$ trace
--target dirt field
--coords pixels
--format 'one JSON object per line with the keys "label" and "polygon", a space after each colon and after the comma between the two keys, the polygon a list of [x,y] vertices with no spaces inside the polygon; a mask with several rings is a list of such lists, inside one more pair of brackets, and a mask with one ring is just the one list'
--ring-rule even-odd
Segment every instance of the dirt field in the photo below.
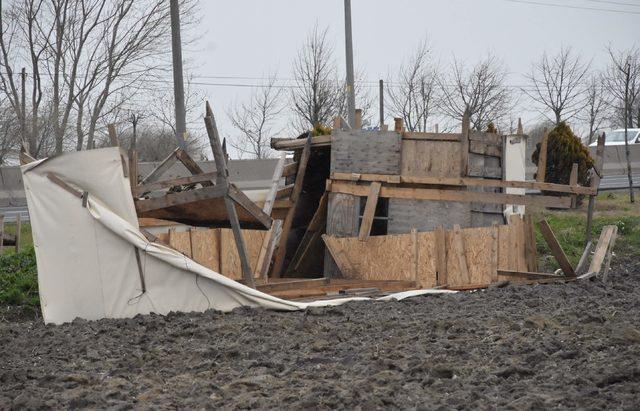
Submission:
{"label": "dirt field", "polygon": [[424,297],[389,303],[354,303],[338,308],[314,309],[304,313],[281,313],[243,309],[227,314],[212,312],[201,314],[150,315],[129,320],[78,321],[64,326],[46,326],[38,321],[4,322],[0,324],[0,408],[75,407],[198,408],[431,408],[597,408],[632,409],[640,403],[640,263],[637,258],[617,262],[610,282],[586,281],[564,285],[510,286],[471,293]]}

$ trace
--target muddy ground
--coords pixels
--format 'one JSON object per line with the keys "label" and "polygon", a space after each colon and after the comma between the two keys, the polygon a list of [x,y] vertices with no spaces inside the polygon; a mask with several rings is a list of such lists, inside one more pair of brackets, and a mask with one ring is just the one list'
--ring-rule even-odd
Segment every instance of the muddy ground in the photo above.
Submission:
{"label": "muddy ground", "polygon": [[335,308],[314,309],[304,313],[283,313],[243,309],[228,313],[150,315],[128,320],[77,321],[63,326],[46,326],[38,320],[0,322],[0,408],[76,407],[159,408],[422,408],[510,408],[514,409],[567,408],[591,408],[636,409],[640,403],[640,261],[617,261],[609,282],[585,281],[563,285],[510,286],[478,292],[416,298],[398,302],[359,302]]}

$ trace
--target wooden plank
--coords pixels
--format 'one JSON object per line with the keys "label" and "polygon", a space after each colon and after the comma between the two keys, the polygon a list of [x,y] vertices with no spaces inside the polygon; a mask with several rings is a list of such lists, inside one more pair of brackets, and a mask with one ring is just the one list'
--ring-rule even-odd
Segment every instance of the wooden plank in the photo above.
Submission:
{"label": "wooden plank", "polygon": [[[532,205],[559,208],[570,208],[570,198],[550,196],[533,196],[499,193],[473,192],[451,190],[396,187],[383,186],[380,193],[380,197],[387,198],[400,198],[422,200],[431,200],[486,203],[491,204],[515,204]],[[331,192],[360,196],[364,196],[368,195],[368,187],[351,182],[339,181],[332,181]]]}
{"label": "wooden plank", "polygon": [[293,162],[285,165],[283,169],[282,176],[283,177],[288,177],[296,174],[299,166],[299,162]]}
{"label": "wooden plank", "polygon": [[119,141],[118,141],[116,129],[114,124],[108,124],[107,126],[109,139],[110,141],[110,145],[113,147],[118,147],[119,145]]}
{"label": "wooden plank", "polygon": [[47,174],[47,178],[55,184],[57,185],[66,191],[78,198],[81,199],[83,198],[83,193],[80,191],[72,187],[64,181],[57,176],[56,174],[50,172],[48,173]]}
{"label": "wooden plank", "polygon": [[411,231],[412,245],[412,255],[414,274],[414,281],[418,282],[419,276],[419,245],[417,231],[414,227]]}
{"label": "wooden plank", "polygon": [[319,205],[315,212],[291,261],[291,266],[294,270],[298,270],[302,261],[313,243],[319,239],[319,234],[324,228],[326,224],[328,204],[328,194],[326,191],[321,198]]}
{"label": "wooden plank", "polygon": [[560,266],[565,276],[570,277],[575,277],[576,275],[573,269],[550,227],[547,221],[543,219],[540,222],[540,226],[541,232],[544,238],[551,250],[552,254]]}
{"label": "wooden plank", "polygon": [[402,183],[411,184],[439,185],[454,186],[481,187],[508,188],[518,188],[559,192],[588,195],[595,194],[595,190],[591,187],[573,186],[551,183],[542,183],[534,181],[508,181],[496,179],[478,178],[468,177],[464,178],[458,177],[443,177],[423,176],[401,175],[390,175],[363,173],[341,173],[335,172],[331,174],[331,180],[358,181],[377,181],[385,183],[396,184]]}
{"label": "wooden plank", "polygon": [[413,132],[406,131],[402,133],[402,140],[413,140],[436,141],[444,141],[461,142],[462,133],[453,133]]}
{"label": "wooden plank", "polygon": [[612,251],[615,244],[615,242],[617,238],[617,234],[618,230],[617,226],[614,226],[614,229],[612,234],[607,252],[606,258],[606,262],[602,278],[605,283],[607,280],[613,253]]}
{"label": "wooden plank", "polygon": [[544,182],[546,177],[547,150],[548,138],[548,130],[545,129],[540,145],[539,157],[537,167],[536,180],[539,182]]}
{"label": "wooden plank", "polygon": [[261,223],[264,227],[268,229],[271,227],[272,221],[271,217],[267,214],[259,207],[252,201],[240,190],[233,184],[229,183],[228,188],[228,193],[229,198],[233,200],[236,204],[240,205],[243,209]]}
{"label": "wooden plank", "polygon": [[464,244],[462,238],[460,226],[456,224],[453,229],[452,234],[453,237],[452,244],[453,247],[451,251],[457,256],[458,267],[461,275],[467,284],[471,282],[471,281],[467,264],[465,251]]}
{"label": "wooden plank", "polygon": [[265,236],[263,240],[255,267],[255,277],[260,278],[267,279],[270,265],[277,241],[281,234],[283,224],[282,220],[275,220]]}
{"label": "wooden plank", "polygon": [[[276,150],[289,151],[293,150],[304,149],[306,142],[306,138],[302,139],[283,139],[271,138],[271,148]],[[311,147],[317,147],[330,146],[332,140],[330,135],[323,135],[321,136],[311,137]]]}
{"label": "wooden plank", "polygon": [[202,188],[188,191],[173,193],[169,193],[164,196],[155,198],[136,200],[135,202],[136,210],[138,214],[151,211],[184,204],[202,200],[206,200],[225,196],[229,188],[220,184],[215,186]]}
{"label": "wooden plank", "polygon": [[271,184],[272,184],[264,202],[262,210],[266,215],[270,216],[272,211],[275,199],[278,197],[279,190],[278,189],[280,181],[281,180],[285,164],[286,154],[282,153],[276,165],[272,178]]}
{"label": "wooden plank", "polygon": [[592,245],[592,241],[588,241],[586,245],[579,261],[576,267],[575,271],[578,276],[584,273]]}
{"label": "wooden plank", "polygon": [[291,196],[293,189],[294,186],[295,185],[291,184],[277,190],[275,198],[277,199],[288,198]]}
{"label": "wooden plank", "polygon": [[301,155],[298,171],[290,199],[294,204],[288,211],[283,224],[282,234],[281,234],[272,272],[272,276],[277,278],[281,275],[283,268],[287,250],[287,241],[295,213],[296,207],[295,207],[302,188],[302,186],[307,169],[308,162],[311,152],[312,137],[310,133],[306,140],[306,144]]}
{"label": "wooden plank", "polygon": [[532,218],[530,214],[526,214],[524,217],[525,246],[525,253],[527,265],[527,271],[534,272],[538,271],[537,247],[534,227]]}
{"label": "wooden plank", "polygon": [[192,253],[190,231],[178,231],[174,228],[170,228],[168,232],[168,245],[191,259]]}
{"label": "wooden plank", "polygon": [[182,185],[187,185],[206,182],[211,182],[211,180],[215,180],[217,173],[215,172],[206,173],[177,178],[169,180],[157,181],[142,185],[132,186],[132,192],[135,197],[139,197],[149,192],[153,191],[160,190]]}
{"label": "wooden plank", "polygon": [[475,141],[470,141],[470,145],[469,150],[470,153],[480,154],[485,156],[502,157],[502,151],[501,147],[496,146]]}
{"label": "wooden plank", "polygon": [[468,175],[469,165],[469,144],[470,122],[469,113],[465,112],[462,122],[462,133],[461,142],[460,157],[461,171],[460,176],[464,177]]}
{"label": "wooden plank", "polygon": [[429,177],[460,177],[460,156],[461,144],[457,142],[441,141],[403,140],[401,150],[401,168],[400,173],[394,173],[406,176]]}
{"label": "wooden plank", "polygon": [[16,219],[15,246],[15,251],[20,253],[21,249],[21,214],[19,213],[17,214],[16,215]]}
{"label": "wooden plank", "polygon": [[321,285],[327,285],[330,283],[330,279],[322,278],[316,278],[318,279],[313,279],[293,280],[281,282],[274,282],[266,284],[262,284],[257,286],[257,290],[267,293],[269,293],[281,291],[298,290],[315,288]]}
{"label": "wooden plank", "polygon": [[606,255],[612,237],[615,231],[618,227],[610,225],[603,227],[601,232],[600,237],[596,246],[588,271],[589,272],[598,274],[600,271]]}
{"label": "wooden plank", "polygon": [[381,185],[379,182],[372,182],[370,185],[370,190],[368,195],[366,204],[362,219],[360,228],[359,237],[360,241],[365,241],[369,238],[372,225],[374,218],[375,211],[377,206]]}
{"label": "wooden plank", "polygon": [[232,229],[236,246],[240,259],[243,276],[244,284],[250,287],[255,288],[253,273],[251,269],[243,236],[234,202],[231,198],[226,196],[224,198]]}
{"label": "wooden plank", "polygon": [[587,216],[585,243],[586,244],[592,240],[592,228],[593,216],[595,205],[596,196],[603,172],[604,150],[605,150],[606,134],[602,133],[598,138],[598,143],[597,143],[595,164],[593,169],[594,173],[591,177],[590,185],[594,192],[589,198]]}
{"label": "wooden plank", "polygon": [[437,281],[437,285],[442,285],[447,284],[448,279],[447,276],[447,265],[446,242],[446,234],[443,226],[439,225],[435,232],[436,248],[436,261]]}
{"label": "wooden plank", "polygon": [[[177,159],[183,164],[192,175],[197,175],[204,174],[204,172],[200,166],[189,156],[187,152],[179,148],[175,151]],[[210,181],[201,181],[202,186],[206,187],[214,185],[214,183]],[[216,178],[219,178],[222,173],[218,173],[219,169],[216,169]]]}
{"label": "wooden plank", "polygon": [[[570,175],[569,184],[572,187],[576,187],[578,182],[578,163],[573,163]],[[571,199],[571,208],[576,208],[577,204],[577,196],[572,194]]]}
{"label": "wooden plank", "polygon": [[505,270],[499,270],[498,273],[499,276],[518,277],[523,277],[530,280],[533,279],[563,279],[565,277],[554,274],[543,273],[537,272],[519,271]]}
{"label": "wooden plank", "polygon": [[136,150],[132,149],[129,153],[129,168],[130,174],[129,172],[130,184],[132,189],[138,185],[139,172],[138,165],[138,154]]}
{"label": "wooden plank", "polygon": [[176,153],[177,149],[170,154],[153,170],[145,177],[140,181],[140,185],[142,185],[157,181],[160,177],[163,174],[173,166],[177,160]]}

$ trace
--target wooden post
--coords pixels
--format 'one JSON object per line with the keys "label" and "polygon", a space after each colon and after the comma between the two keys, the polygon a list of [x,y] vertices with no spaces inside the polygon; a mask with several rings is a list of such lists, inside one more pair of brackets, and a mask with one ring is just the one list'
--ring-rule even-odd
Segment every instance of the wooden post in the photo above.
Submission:
{"label": "wooden post", "polygon": [[605,226],[603,228],[597,244],[587,273],[595,273],[596,276],[600,271],[610,245],[612,237],[617,230],[617,226]]}
{"label": "wooden post", "polygon": [[522,123],[521,118],[518,118],[517,130],[517,134],[519,135],[523,135],[524,134],[523,127]]}
{"label": "wooden post", "polygon": [[464,247],[464,242],[462,238],[462,235],[460,226],[456,224],[453,228],[452,234],[453,236],[453,240],[452,245],[458,258],[458,263],[461,275],[467,285],[471,283],[471,281],[466,260],[466,255]]}
{"label": "wooden post", "polygon": [[[573,163],[572,167],[569,181],[569,185],[572,187],[577,187],[578,183],[578,163]],[[571,208],[576,208],[577,206],[577,194],[576,196],[575,194],[571,196]]]}
{"label": "wooden post", "polygon": [[109,138],[110,139],[110,143],[112,147],[116,147],[119,146],[116,129],[114,124],[109,124],[107,125]]}
{"label": "wooden post", "polygon": [[461,159],[460,157],[461,165],[461,176],[465,178],[468,174],[469,148],[470,121],[470,117],[468,111],[465,111],[462,122],[461,150]]}
{"label": "wooden post", "polygon": [[138,155],[136,149],[131,149],[129,155],[129,170],[130,186],[133,188],[138,185]]}
{"label": "wooden post", "polygon": [[614,227],[613,231],[607,252],[605,268],[604,268],[602,280],[605,282],[607,281],[608,274],[612,257],[612,252],[615,242],[617,238],[617,230],[618,230],[617,226],[612,226]]}
{"label": "wooden post", "polygon": [[372,182],[370,186],[370,190],[368,195],[366,204],[361,223],[359,234],[359,241],[367,241],[369,237],[373,221],[381,187],[381,182]]}
{"label": "wooden post", "polygon": [[282,228],[282,220],[275,220],[266,235],[263,241],[256,265],[255,276],[268,281],[268,273],[274,250],[277,243],[280,237]]}
{"label": "wooden post", "polygon": [[268,215],[271,215],[278,189],[279,183],[283,173],[285,160],[286,160],[286,153],[282,153],[280,158],[275,168],[274,173],[272,177],[272,184],[263,206],[263,212]]}
{"label": "wooden post", "polygon": [[544,131],[543,137],[540,144],[539,157],[537,167],[536,181],[540,182],[544,182],[546,177],[547,150],[548,138],[548,131],[546,128]]}
{"label": "wooden post", "polygon": [[0,215],[0,256],[3,252],[4,248],[4,215]]}
{"label": "wooden post", "polygon": [[543,219],[540,223],[541,232],[544,238],[551,250],[552,254],[560,266],[565,276],[570,277],[575,277],[576,275],[574,270],[557,240],[549,225],[547,221]]}
{"label": "wooden post", "polygon": [[[598,138],[594,168],[594,172],[591,178],[590,186],[596,190],[596,194],[603,172],[604,148],[605,149],[606,136],[603,132]],[[595,205],[596,195],[591,195],[589,198],[586,229],[585,244],[588,244],[592,239],[592,226],[593,216]]]}
{"label": "wooden post", "polygon": [[403,123],[403,119],[401,118],[396,117],[395,119],[394,117],[394,131],[399,133],[403,131],[404,127]]}
{"label": "wooden post", "polygon": [[21,214],[19,213],[17,214],[16,215],[16,223],[15,244],[15,249],[16,253],[20,252],[21,250]]}
{"label": "wooden post", "polygon": [[355,122],[354,129],[359,130],[362,128],[362,114],[363,110],[361,109],[356,109],[355,112]]}
{"label": "wooden post", "polygon": [[379,122],[380,130],[383,131],[384,129],[384,83],[382,79],[380,79],[379,82],[379,114],[380,118]]}
{"label": "wooden post", "polygon": [[525,241],[525,249],[527,265],[527,270],[530,272],[538,272],[537,250],[535,233],[532,218],[530,214],[525,214],[524,219]]}

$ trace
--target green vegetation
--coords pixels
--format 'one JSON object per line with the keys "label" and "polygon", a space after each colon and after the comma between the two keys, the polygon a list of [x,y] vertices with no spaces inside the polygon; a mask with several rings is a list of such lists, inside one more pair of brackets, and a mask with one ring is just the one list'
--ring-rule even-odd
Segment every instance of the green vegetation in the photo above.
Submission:
{"label": "green vegetation", "polygon": [[0,256],[0,304],[23,306],[35,309],[39,308],[39,302],[37,278],[37,271],[35,253],[32,246],[28,246],[27,248],[18,253],[7,253]]}
{"label": "green vegetation", "polygon": [[[546,177],[544,181],[561,184],[569,184],[571,170],[574,163],[578,163],[578,181],[580,185],[589,186],[588,170],[593,166],[593,161],[587,149],[566,123],[562,122],[549,132],[547,143]],[[537,164],[539,157],[540,143],[538,143],[536,149],[532,155],[532,161]],[[545,193],[552,195],[558,195],[558,193]]]}
{"label": "green vegetation", "polygon": [[[31,228],[29,223],[21,223],[21,245],[24,247],[32,244],[33,242],[32,237]],[[7,233],[11,234],[15,234],[16,230],[16,223],[5,223],[4,229]],[[4,247],[3,252],[0,254],[4,253],[6,254],[14,252],[14,247],[13,246],[9,247]]]}

